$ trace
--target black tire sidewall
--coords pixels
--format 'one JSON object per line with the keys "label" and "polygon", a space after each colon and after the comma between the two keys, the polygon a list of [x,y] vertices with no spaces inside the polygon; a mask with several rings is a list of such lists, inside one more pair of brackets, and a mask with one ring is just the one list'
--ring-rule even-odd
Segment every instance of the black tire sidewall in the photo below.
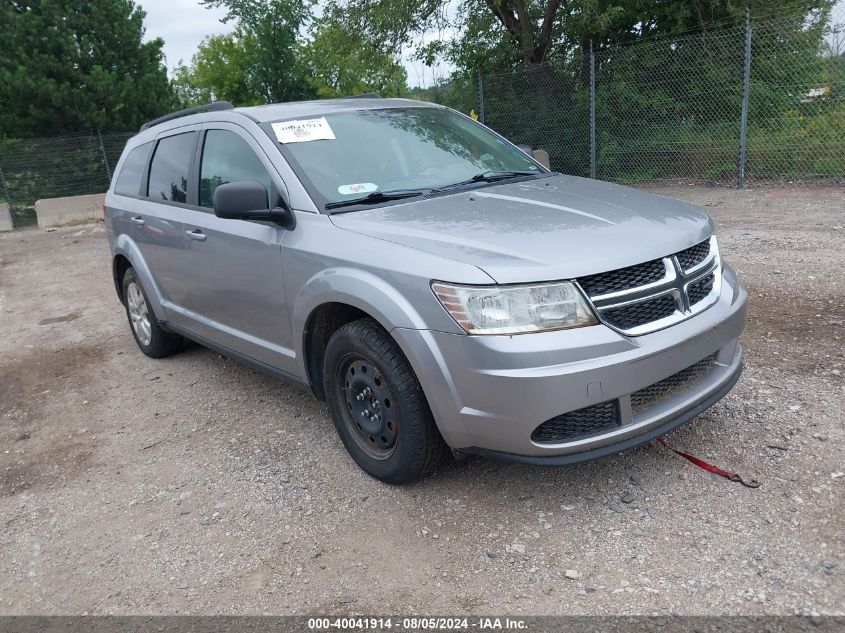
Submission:
{"label": "black tire sidewall", "polygon": [[[129,268],[124,275],[122,283],[123,295],[123,301],[131,333],[137,345],[144,354],[153,358],[161,358],[175,353],[181,346],[182,341],[181,337],[166,332],[161,326],[155,314],[144,287],[133,268]],[[151,337],[149,345],[144,345],[139,339],[132,324],[129,312],[127,289],[131,282],[135,284],[140,290],[146,304],[151,328]]]}
{"label": "black tire sidewall", "polygon": [[[418,478],[424,474],[426,463],[424,446],[420,446],[419,442],[443,441],[441,437],[431,437],[433,422],[427,403],[410,365],[388,333],[373,323],[363,320],[340,328],[331,338],[327,346],[324,363],[324,386],[328,405],[337,431],[345,447],[361,468],[374,477],[389,483],[405,483]],[[367,359],[379,372],[387,383],[397,415],[397,433],[395,449],[387,459],[376,459],[368,454],[360,447],[347,423],[344,397],[337,383],[338,366],[350,353]],[[374,347],[369,343],[373,337],[380,343]],[[383,354],[384,348],[392,348],[391,353]],[[358,326],[356,331],[349,326]]]}
{"label": "black tire sidewall", "polygon": [[[145,290],[134,270],[130,267],[126,272],[123,279],[123,291],[124,305],[131,332],[138,346],[144,353],[149,355],[155,343],[155,338],[156,334],[153,319],[155,318]],[[151,339],[149,345],[144,345],[139,339],[134,327],[132,325],[128,302],[128,287],[133,282],[140,290],[146,303],[151,324]]]}

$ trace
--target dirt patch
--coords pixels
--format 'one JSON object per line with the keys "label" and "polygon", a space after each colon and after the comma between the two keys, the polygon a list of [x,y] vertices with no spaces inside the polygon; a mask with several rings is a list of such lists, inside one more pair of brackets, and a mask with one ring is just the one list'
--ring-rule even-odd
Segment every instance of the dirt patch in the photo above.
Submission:
{"label": "dirt patch", "polygon": [[94,450],[79,436],[88,433],[76,424],[78,418],[68,412],[68,396],[90,383],[90,371],[103,359],[104,349],[95,345],[81,344],[64,346],[53,349],[33,349],[27,354],[0,365],[0,415],[3,423],[0,427],[0,445],[15,447],[0,458],[0,495],[13,495],[30,489],[47,487],[79,477],[90,467],[94,459]]}
{"label": "dirt patch", "polygon": [[29,446],[21,457],[13,458],[0,473],[0,495],[14,495],[37,487],[48,487],[57,483],[65,483],[84,474],[91,466],[94,460],[94,451],[79,442],[68,442],[64,439],[50,441],[46,446],[42,443],[32,450]]}
{"label": "dirt patch", "polygon": [[[706,473],[652,444],[592,463],[549,469],[470,458],[410,487],[387,487],[362,473],[345,452],[323,405],[306,394],[197,346],[158,362],[139,353],[115,293],[102,226],[0,234],[0,332],[0,371],[0,582],[0,613],[203,614],[409,613],[620,614],[845,614],[845,494],[842,457],[845,453],[845,343],[842,326],[845,298],[845,194],[842,190],[736,191],[683,186],[659,191],[703,205],[714,214],[721,251],[750,292],[749,325],[742,337],[746,369],[735,390],[710,411],[670,434],[669,443],[764,484],[753,491]],[[40,326],[37,319],[78,318]]]}
{"label": "dirt patch", "polygon": [[[34,396],[58,392],[69,387],[73,389],[80,387],[82,381],[86,381],[85,370],[95,367],[105,353],[104,348],[95,344],[79,344],[46,349],[42,348],[34,349],[19,358],[5,359],[0,368],[0,413],[23,404],[35,405],[41,399]],[[72,384],[66,384],[72,379]]]}

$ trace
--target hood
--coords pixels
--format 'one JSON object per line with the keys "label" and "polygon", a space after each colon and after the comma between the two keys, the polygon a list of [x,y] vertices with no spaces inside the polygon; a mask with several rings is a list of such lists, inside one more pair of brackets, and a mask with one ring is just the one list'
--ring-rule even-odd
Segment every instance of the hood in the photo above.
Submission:
{"label": "hood", "polygon": [[582,178],[557,175],[525,182],[495,185],[476,190],[364,210],[332,215],[331,220],[338,227],[477,266],[499,283],[512,283],[566,279],[616,269],[667,255],[693,245],[707,238],[713,231],[712,221],[702,209],[687,203],[615,184]]}

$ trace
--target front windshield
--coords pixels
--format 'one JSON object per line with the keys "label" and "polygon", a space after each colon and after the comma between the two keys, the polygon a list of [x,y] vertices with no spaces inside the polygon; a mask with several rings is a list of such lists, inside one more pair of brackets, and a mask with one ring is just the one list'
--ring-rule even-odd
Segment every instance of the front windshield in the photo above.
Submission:
{"label": "front windshield", "polygon": [[300,172],[329,204],[358,198],[378,192],[434,189],[465,181],[484,173],[507,172],[543,172],[529,157],[471,120],[445,109],[428,107],[408,107],[347,112],[272,124],[273,132],[298,165]]}

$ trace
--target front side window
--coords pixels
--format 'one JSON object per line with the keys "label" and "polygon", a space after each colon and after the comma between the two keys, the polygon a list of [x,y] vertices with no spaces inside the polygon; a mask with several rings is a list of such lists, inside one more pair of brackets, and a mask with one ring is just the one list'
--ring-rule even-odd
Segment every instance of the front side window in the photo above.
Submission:
{"label": "front side window", "polygon": [[263,184],[269,193],[271,186],[271,180],[264,166],[247,142],[234,132],[223,130],[209,130],[206,135],[202,153],[199,200],[201,206],[211,208],[214,192],[219,185],[240,181],[254,181]]}
{"label": "front side window", "polygon": [[152,145],[151,142],[138,146],[129,152],[117,177],[115,184],[115,193],[123,195],[138,196],[141,192],[142,179]]}
{"label": "front side window", "polygon": [[267,131],[284,146],[288,154],[324,200],[329,204],[371,193],[401,190],[433,189],[448,186],[486,174],[512,172],[545,173],[528,156],[475,122],[446,109],[427,107],[407,107],[364,110],[330,114],[297,121],[282,121],[269,124]]}
{"label": "front side window", "polygon": [[148,196],[152,199],[183,203],[187,202],[188,183],[190,166],[195,147],[197,132],[189,132],[163,138],[159,141],[154,154],[150,169]]}

